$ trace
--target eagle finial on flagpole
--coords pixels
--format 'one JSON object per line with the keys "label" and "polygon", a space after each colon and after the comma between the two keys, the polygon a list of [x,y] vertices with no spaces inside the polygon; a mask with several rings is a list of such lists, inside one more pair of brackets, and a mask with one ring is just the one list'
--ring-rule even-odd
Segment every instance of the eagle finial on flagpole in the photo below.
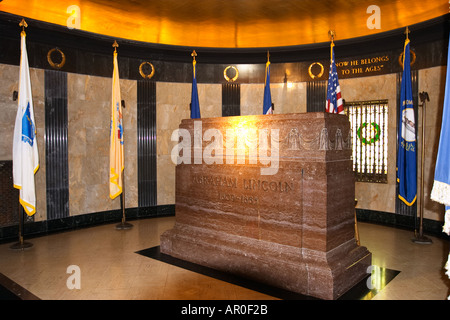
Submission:
{"label": "eagle finial on flagpole", "polygon": [[114,52],[117,52],[117,47],[119,47],[119,46],[116,40],[115,40],[112,46],[113,48],[114,46]]}
{"label": "eagle finial on flagpole", "polygon": [[19,24],[20,27],[22,27],[22,32],[25,33],[25,29],[26,27],[27,29],[28,25],[23,17],[21,21]]}
{"label": "eagle finial on flagpole", "polygon": [[336,34],[334,30],[329,30],[328,34],[331,39],[332,44],[334,43],[334,39]]}
{"label": "eagle finial on flagpole", "polygon": [[193,52],[191,54],[192,58],[193,56],[193,61],[196,61],[195,56],[196,58],[197,54],[195,50],[193,50]]}
{"label": "eagle finial on flagpole", "polygon": [[329,30],[328,34],[331,39],[330,50],[330,60],[334,59],[333,58],[333,54],[332,50],[333,52],[334,43],[334,39],[336,35],[335,31],[333,30]]}

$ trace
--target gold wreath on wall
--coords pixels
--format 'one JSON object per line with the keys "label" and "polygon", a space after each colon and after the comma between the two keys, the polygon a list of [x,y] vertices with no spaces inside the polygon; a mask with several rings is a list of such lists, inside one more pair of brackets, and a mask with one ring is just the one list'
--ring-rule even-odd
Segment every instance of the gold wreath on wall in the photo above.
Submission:
{"label": "gold wreath on wall", "polygon": [[[324,72],[324,68],[322,64],[318,62],[315,62],[313,63],[309,66],[308,71],[309,74],[312,79],[317,78],[315,77],[320,78],[322,76]],[[318,75],[314,75],[312,72],[312,67],[317,64],[321,67],[321,70],[319,74]]]}
{"label": "gold wreath on wall", "polygon": [[[410,50],[411,59],[410,66],[411,66],[415,63],[416,59],[416,55],[414,51]],[[398,61],[400,65],[402,68],[403,70],[403,57],[404,53],[402,52],[399,56]]]}
{"label": "gold wreath on wall", "polygon": [[[150,62],[145,61],[141,63],[139,67],[139,72],[141,76],[145,79],[151,79],[153,76],[155,72],[155,68],[154,67]],[[148,65],[150,66],[152,71],[151,72],[150,74],[145,74],[143,70],[144,65]]]}
{"label": "gold wreath on wall", "polygon": [[[236,81],[239,75],[238,69],[234,66],[227,66],[224,70],[224,77],[227,81],[228,82],[232,82]],[[233,78],[229,78],[227,74],[228,69],[230,69],[230,68],[235,70],[236,73],[234,77]]]}
{"label": "gold wreath on wall", "polygon": [[[64,66],[66,59],[65,54],[58,48],[54,48],[50,50],[49,49],[47,56],[48,63],[54,68],[56,69],[60,69]],[[51,56],[53,52],[54,52],[57,51],[61,56],[61,61],[60,63],[56,63],[52,60]]]}

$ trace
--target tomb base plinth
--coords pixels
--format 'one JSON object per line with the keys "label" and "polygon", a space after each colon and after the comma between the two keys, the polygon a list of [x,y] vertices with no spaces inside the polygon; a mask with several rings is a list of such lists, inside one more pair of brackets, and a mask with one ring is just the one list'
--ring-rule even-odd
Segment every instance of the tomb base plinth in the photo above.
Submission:
{"label": "tomb base plinth", "polygon": [[183,120],[180,127],[193,138],[190,145],[185,141],[179,144],[184,161],[176,166],[176,220],[174,228],[165,232],[161,237],[161,252],[177,258],[302,294],[322,299],[336,299],[370,274],[366,273],[371,263],[371,254],[365,247],[357,245],[355,238],[355,195],[349,136],[349,122],[346,116],[321,113],[233,117],[195,120]]}

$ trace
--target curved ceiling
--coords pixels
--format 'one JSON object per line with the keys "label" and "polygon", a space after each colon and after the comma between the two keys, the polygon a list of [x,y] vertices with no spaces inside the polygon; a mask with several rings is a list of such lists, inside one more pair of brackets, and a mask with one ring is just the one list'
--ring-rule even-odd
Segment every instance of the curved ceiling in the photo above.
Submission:
{"label": "curved ceiling", "polygon": [[[67,10],[71,6],[77,6],[80,11],[78,17],[81,30],[113,37],[158,44],[195,47],[234,48],[256,48],[279,47],[326,42],[330,40],[328,31],[333,30],[336,34],[336,40],[346,39],[375,34],[404,27],[432,19],[447,14],[449,10],[449,0],[263,0],[74,0],[66,1],[44,0],[0,0],[0,11],[28,18],[68,27],[75,16],[75,11]],[[373,22],[379,22],[380,29],[370,28]],[[379,7],[379,12],[371,10],[373,5]]]}

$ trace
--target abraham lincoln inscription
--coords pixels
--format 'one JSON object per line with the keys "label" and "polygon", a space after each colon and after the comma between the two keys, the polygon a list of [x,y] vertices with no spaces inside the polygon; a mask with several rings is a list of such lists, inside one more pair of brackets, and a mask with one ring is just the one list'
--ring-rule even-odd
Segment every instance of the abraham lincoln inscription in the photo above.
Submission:
{"label": "abraham lincoln inscription", "polygon": [[355,194],[349,138],[350,127],[347,116],[322,113],[306,113],[302,114],[266,115],[183,120],[176,135],[171,138],[178,143],[172,151],[172,159],[176,164],[176,221],[174,227],[161,236],[161,253],[212,268],[241,276],[298,293],[323,299],[336,299],[366,277],[367,268],[371,265],[371,254],[364,246],[358,246],[355,240],[354,217],[354,202]]}

